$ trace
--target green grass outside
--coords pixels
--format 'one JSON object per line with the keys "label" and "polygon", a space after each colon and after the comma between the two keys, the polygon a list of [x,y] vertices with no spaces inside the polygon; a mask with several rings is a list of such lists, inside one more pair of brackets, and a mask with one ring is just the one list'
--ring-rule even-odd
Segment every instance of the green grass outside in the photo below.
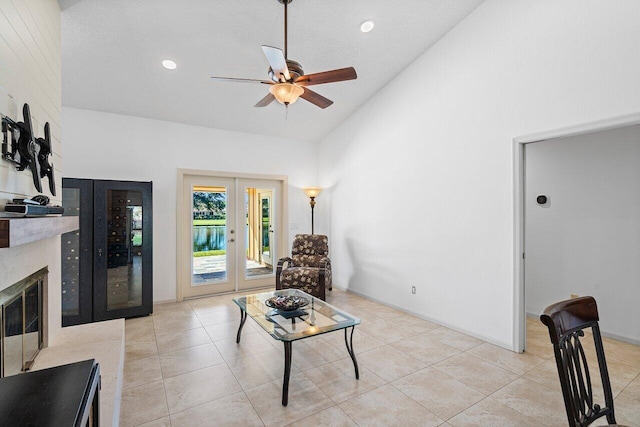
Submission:
{"label": "green grass outside", "polygon": [[[194,219],[193,221],[193,225],[196,226],[222,226],[226,225],[226,220],[224,219]],[[269,223],[268,219],[264,221],[263,222],[263,227],[267,228]]]}
{"label": "green grass outside", "polygon": [[202,257],[220,255],[224,255],[226,254],[226,250],[212,250],[208,251],[194,252],[193,255],[194,258],[198,257]]}
{"label": "green grass outside", "polygon": [[193,221],[193,225],[196,226],[222,226],[226,225],[226,220],[224,219],[194,219]]}

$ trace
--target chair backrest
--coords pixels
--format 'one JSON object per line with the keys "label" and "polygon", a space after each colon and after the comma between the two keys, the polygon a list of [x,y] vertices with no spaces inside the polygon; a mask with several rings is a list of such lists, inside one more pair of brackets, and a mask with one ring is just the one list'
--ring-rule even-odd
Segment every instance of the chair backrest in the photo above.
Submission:
{"label": "chair backrest", "polygon": [[[599,318],[596,301],[593,297],[588,296],[562,301],[551,305],[544,310],[540,316],[541,321],[548,327],[551,341],[553,345],[557,367],[564,399],[566,411],[570,427],[579,426],[586,426],[605,415],[609,424],[615,424],[613,399],[598,322]],[[585,336],[584,329],[591,329],[595,347],[605,400],[605,408],[593,402],[593,390],[586,355],[580,339]]]}
{"label": "chair backrest", "polygon": [[321,261],[328,256],[328,239],[326,235],[306,234],[297,234],[294,238],[292,249],[292,255],[293,265],[297,267],[320,267]]}
{"label": "chair backrest", "polygon": [[297,234],[294,239],[292,247],[292,255],[313,255],[328,256],[329,251],[328,244],[328,238],[326,235],[310,234]]}

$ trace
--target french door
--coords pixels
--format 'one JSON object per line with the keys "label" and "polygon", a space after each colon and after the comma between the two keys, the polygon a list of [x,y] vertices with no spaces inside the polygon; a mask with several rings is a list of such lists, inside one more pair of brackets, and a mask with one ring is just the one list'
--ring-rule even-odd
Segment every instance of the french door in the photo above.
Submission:
{"label": "french door", "polygon": [[282,252],[282,180],[276,180],[203,175],[199,173],[183,173],[178,221],[179,237],[178,271],[179,277],[179,294],[186,298],[264,287],[275,285],[275,261]]}

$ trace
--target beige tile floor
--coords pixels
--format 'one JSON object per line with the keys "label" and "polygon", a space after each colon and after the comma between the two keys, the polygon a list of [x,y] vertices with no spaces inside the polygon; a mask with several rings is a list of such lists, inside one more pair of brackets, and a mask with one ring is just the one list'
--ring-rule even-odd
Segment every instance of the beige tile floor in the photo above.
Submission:
{"label": "beige tile floor", "polygon": [[[296,342],[293,346],[293,364],[288,408],[280,405],[283,369],[283,347],[250,319],[245,325],[240,346],[234,342],[240,314],[230,295],[155,306],[153,316],[126,320],[126,349],[120,426],[373,426],[563,426],[567,424],[551,348],[545,328],[536,318],[527,319],[528,352],[517,354],[349,293],[335,289],[328,297],[329,302],[364,319],[354,334],[354,347],[360,367],[360,379],[355,381],[353,367],[344,344],[344,334],[337,332]],[[605,348],[611,377],[618,423],[640,427],[640,347],[605,338]],[[389,334],[387,328],[402,321],[401,333]]]}

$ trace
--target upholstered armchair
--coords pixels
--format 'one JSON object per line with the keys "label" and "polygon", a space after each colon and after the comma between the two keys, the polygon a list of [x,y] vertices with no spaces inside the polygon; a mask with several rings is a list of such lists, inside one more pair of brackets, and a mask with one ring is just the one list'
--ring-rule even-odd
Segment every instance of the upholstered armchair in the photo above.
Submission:
{"label": "upholstered armchair", "polygon": [[294,237],[291,257],[284,257],[278,261],[276,273],[276,289],[299,289],[325,301],[325,288],[332,289],[331,263],[328,257],[328,239],[326,235],[306,234],[299,234]]}

